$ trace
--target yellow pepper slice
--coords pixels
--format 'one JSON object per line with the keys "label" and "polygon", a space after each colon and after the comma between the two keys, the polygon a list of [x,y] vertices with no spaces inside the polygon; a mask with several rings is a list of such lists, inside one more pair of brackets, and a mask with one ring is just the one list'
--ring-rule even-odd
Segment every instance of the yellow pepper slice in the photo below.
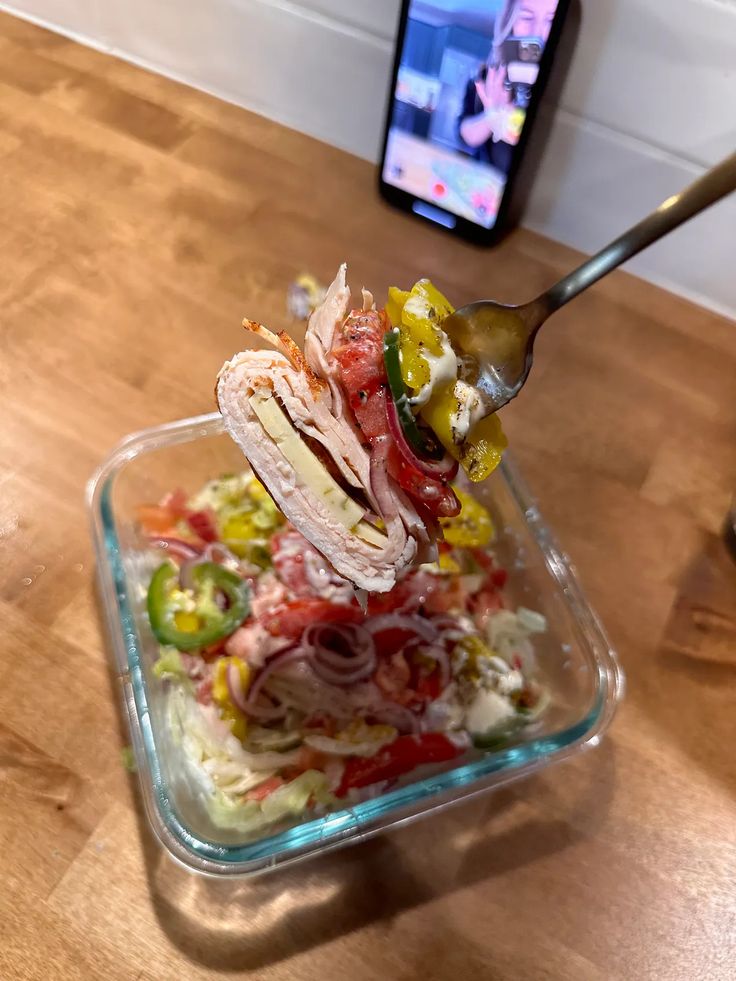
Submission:
{"label": "yellow pepper slice", "polygon": [[225,721],[230,723],[231,731],[241,741],[246,737],[248,722],[247,718],[231,700],[227,683],[227,673],[230,663],[234,663],[239,670],[243,691],[247,691],[250,681],[250,667],[240,658],[234,656],[219,658],[215,665],[212,691],[213,699],[220,710],[220,715]]}
{"label": "yellow pepper slice", "polygon": [[406,386],[415,393],[430,381],[430,367],[423,352],[439,357],[442,353],[443,336],[439,324],[453,309],[449,302],[429,280],[424,279],[417,282],[409,292],[391,286],[386,309],[392,325],[399,327],[402,377]]}
{"label": "yellow pepper slice", "polygon": [[179,610],[174,613],[174,622],[176,629],[188,633],[193,633],[199,630],[201,625],[199,616],[195,613],[182,610]]}
{"label": "yellow pepper slice", "polygon": [[460,564],[450,554],[443,552],[438,556],[437,566],[442,571],[449,574],[459,575],[462,571]]}
{"label": "yellow pepper slice", "polygon": [[474,547],[483,548],[489,545],[494,536],[494,527],[488,510],[469,493],[455,486],[453,488],[461,504],[461,510],[457,516],[450,518],[441,518],[440,522],[446,542],[455,547]]}
{"label": "yellow pepper slice", "polygon": [[[401,376],[411,394],[415,394],[430,382],[430,368],[425,353],[439,357],[443,351],[441,323],[454,309],[445,296],[427,278],[417,282],[410,291],[403,291],[395,287],[390,287],[387,310],[391,323],[400,328]],[[454,442],[452,430],[452,417],[458,413],[459,402],[455,395],[455,380],[435,390],[427,403],[421,409],[421,417],[434,431],[442,444],[454,458],[458,460],[469,478],[474,482],[483,481],[498,465],[507,444],[499,419],[494,415],[481,420],[472,428],[465,441],[459,446]]]}
{"label": "yellow pepper slice", "polygon": [[465,661],[460,672],[461,675],[469,680],[477,681],[480,677],[480,670],[479,663],[493,655],[494,652],[485,644],[481,638],[475,635],[470,635],[465,637],[457,644],[456,649],[458,652],[462,651],[465,655]]}
{"label": "yellow pepper slice", "polygon": [[237,546],[247,542],[254,537],[258,537],[253,519],[252,512],[236,512],[228,517],[224,522],[222,528],[222,538],[226,545],[238,554]]}
{"label": "yellow pepper slice", "polygon": [[409,291],[404,291],[396,287],[390,287],[388,293],[388,300],[386,306],[386,311],[391,325],[397,327],[401,325],[401,314],[403,307],[411,294]]}
{"label": "yellow pepper slice", "polygon": [[460,462],[470,480],[474,482],[479,482],[485,480],[501,462],[502,455],[508,444],[497,415],[493,414],[482,419],[471,429],[462,447]]}
{"label": "yellow pepper slice", "polygon": [[436,391],[421,411],[422,418],[433,430],[442,444],[454,458],[458,460],[471,481],[479,482],[487,478],[498,465],[508,444],[497,415],[492,415],[482,419],[474,425],[461,445],[454,443],[451,423],[452,417],[458,410],[458,400],[455,396],[455,383],[451,383]]}

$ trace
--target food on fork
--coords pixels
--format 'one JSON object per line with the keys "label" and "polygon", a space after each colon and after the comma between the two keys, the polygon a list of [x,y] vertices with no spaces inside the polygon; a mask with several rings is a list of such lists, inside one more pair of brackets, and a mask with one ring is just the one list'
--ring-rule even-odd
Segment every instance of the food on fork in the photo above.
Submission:
{"label": "food on fork", "polygon": [[329,561],[338,574],[368,592],[388,592],[408,566],[434,559],[444,520],[458,515],[461,505],[452,483],[461,465],[471,482],[485,479],[499,462],[506,444],[497,416],[484,416],[476,388],[461,377],[461,368],[441,322],[454,308],[428,280],[421,280],[408,292],[391,288],[386,309],[377,309],[371,294],[363,289],[361,308],[352,308],[343,264],[321,304],[310,316],[303,351],[284,330],[276,334],[248,320],[244,326],[270,343],[274,350],[243,351],[223,366],[218,378],[216,396],[226,427],[285,516]]}

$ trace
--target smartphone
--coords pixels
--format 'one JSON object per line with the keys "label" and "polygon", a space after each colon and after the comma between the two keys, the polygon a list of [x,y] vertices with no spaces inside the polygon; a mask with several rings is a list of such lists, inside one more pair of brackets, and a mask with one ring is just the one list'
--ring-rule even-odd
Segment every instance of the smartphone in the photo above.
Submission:
{"label": "smartphone", "polygon": [[506,228],[519,169],[560,36],[570,0],[403,0],[379,172],[379,191],[388,202],[479,244],[494,244]]}

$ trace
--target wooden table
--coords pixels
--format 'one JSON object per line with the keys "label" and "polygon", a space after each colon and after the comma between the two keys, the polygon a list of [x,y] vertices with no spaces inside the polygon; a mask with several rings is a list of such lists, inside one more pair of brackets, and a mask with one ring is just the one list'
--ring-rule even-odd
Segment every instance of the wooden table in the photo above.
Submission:
{"label": "wooden table", "polygon": [[617,274],[561,313],[540,339],[538,361],[529,389],[503,414],[515,453],[618,647],[628,676],[628,697],[601,749],[565,766],[402,831],[257,882],[221,883],[191,876],[161,854],[141,814],[136,784],[120,764],[127,733],[121,726],[94,598],[92,556],[83,499],[85,481],[111,446],[130,430],[210,409],[217,367],[241,344],[241,316],[285,325],[285,287],[298,272],[308,269],[324,280],[348,257],[351,282],[377,291],[429,274],[459,303],[482,295],[521,300],[550,282],[578,258],[570,250],[521,230],[494,252],[477,252],[380,204],[370,165],[240,110],[0,14],[0,721],[0,978],[172,979],[231,976],[273,979],[653,979],[734,978],[736,846],[735,768],[736,572],[719,535],[736,479],[736,330],[732,323],[624,274]]}

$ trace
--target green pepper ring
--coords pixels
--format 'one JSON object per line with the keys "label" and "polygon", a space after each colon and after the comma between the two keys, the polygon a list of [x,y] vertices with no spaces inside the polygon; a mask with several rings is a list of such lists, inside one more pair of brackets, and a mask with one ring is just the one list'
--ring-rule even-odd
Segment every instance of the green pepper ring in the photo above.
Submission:
{"label": "green pepper ring", "polygon": [[408,398],[401,372],[400,351],[400,332],[396,327],[385,333],[383,344],[384,362],[390,391],[404,436],[412,449],[417,455],[433,460],[441,459],[444,455],[444,448],[435,440],[422,433],[417,423]]}
{"label": "green pepper ring", "polygon": [[231,634],[246,618],[251,610],[248,584],[236,574],[214,562],[204,562],[191,568],[195,586],[202,586],[208,580],[227,597],[230,606],[218,616],[206,618],[203,628],[192,632],[179,630],[175,625],[173,615],[168,606],[168,596],[172,580],[178,576],[178,570],[174,564],[167,560],[154,571],[147,594],[147,606],[149,619],[153,633],[160,643],[173,646],[182,651],[201,649]]}

